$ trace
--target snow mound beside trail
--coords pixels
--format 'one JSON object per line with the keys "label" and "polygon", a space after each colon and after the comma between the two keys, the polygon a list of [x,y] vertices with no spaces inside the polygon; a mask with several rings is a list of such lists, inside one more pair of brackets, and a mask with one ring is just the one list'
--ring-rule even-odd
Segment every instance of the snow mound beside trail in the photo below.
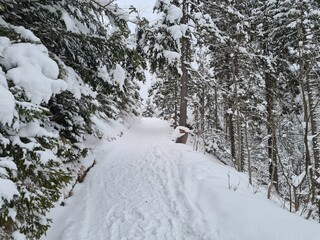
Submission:
{"label": "snow mound beside trail", "polygon": [[[190,152],[184,155],[184,163],[181,165],[183,174],[184,182],[188,195],[201,211],[204,218],[208,222],[214,238],[212,239],[232,240],[315,240],[314,236],[320,236],[320,224],[306,220],[281,208],[271,201],[266,198],[266,193],[259,192],[249,184],[247,175],[238,172],[234,169],[221,164],[210,156],[205,156],[195,152]],[[177,146],[182,150],[190,148],[186,146]]]}

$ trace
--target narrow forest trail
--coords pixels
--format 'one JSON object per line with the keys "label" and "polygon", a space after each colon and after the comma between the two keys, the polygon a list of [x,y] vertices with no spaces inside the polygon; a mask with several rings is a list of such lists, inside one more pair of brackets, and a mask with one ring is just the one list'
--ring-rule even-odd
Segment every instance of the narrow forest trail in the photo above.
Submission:
{"label": "narrow forest trail", "polygon": [[[292,224],[304,224],[310,227],[311,233],[315,233],[313,229],[317,229],[318,225],[306,221],[286,212],[263,199],[248,202],[248,188],[244,183],[235,191],[228,188],[246,181],[244,176],[215,162],[210,158],[195,152],[188,146],[174,143],[170,139],[171,130],[166,122],[155,119],[143,119],[142,123],[131,129],[121,138],[113,142],[95,146],[95,153],[97,160],[97,164],[89,173],[84,183],[77,186],[72,197],[67,200],[66,205],[55,210],[53,227],[49,230],[45,240],[191,240],[242,240],[285,239],[281,233],[277,235],[265,236],[270,230],[264,225],[270,221],[268,208],[259,213],[259,205],[254,209],[254,202],[259,201],[273,209],[277,214],[279,210],[285,217],[279,221],[292,218]],[[267,215],[258,227],[252,225],[262,213]],[[281,227],[285,234],[292,228]],[[251,213],[248,209],[258,210],[257,214]],[[228,183],[227,174],[231,175],[232,181]],[[299,237],[299,231],[292,236]],[[237,209],[242,203],[244,208]],[[241,196],[235,199],[235,193]],[[287,238],[291,240],[300,238]],[[247,212],[247,216],[242,216]],[[247,225],[248,229],[243,228]]]}
{"label": "narrow forest trail", "polygon": [[52,239],[84,240],[111,239],[109,240],[132,239],[211,239],[208,233],[208,227],[196,205],[189,201],[184,188],[179,166],[183,158],[183,152],[175,150],[171,145],[176,145],[169,140],[171,130],[165,122],[146,121],[133,129],[117,141],[107,144],[110,146],[99,146],[96,150],[96,154],[99,160],[96,165],[90,172],[85,182],[68,202],[65,208],[68,213],[57,220],[58,224],[54,225],[57,233]]}

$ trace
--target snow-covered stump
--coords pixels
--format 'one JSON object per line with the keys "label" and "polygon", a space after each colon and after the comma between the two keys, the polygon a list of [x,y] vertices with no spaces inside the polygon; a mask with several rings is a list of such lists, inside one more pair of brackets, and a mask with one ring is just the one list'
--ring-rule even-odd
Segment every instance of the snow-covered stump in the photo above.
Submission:
{"label": "snow-covered stump", "polygon": [[186,127],[180,126],[178,126],[175,130],[176,143],[179,143],[186,144],[188,138],[188,134],[190,131],[190,129]]}

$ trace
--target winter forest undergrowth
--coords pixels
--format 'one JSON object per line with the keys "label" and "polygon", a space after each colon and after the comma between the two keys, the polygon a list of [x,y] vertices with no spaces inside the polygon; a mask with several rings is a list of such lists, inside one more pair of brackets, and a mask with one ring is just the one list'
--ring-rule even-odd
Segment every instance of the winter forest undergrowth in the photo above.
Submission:
{"label": "winter forest undergrowth", "polygon": [[[222,163],[246,174],[249,183],[266,189],[265,197],[276,201],[283,208],[311,221],[320,221],[320,154],[319,150],[320,126],[320,2],[316,0],[227,0],[155,0],[154,10],[157,14],[157,19],[151,22],[141,17],[134,5],[128,9],[121,9],[115,0],[0,0],[0,239],[40,239],[49,229],[51,221],[47,214],[55,205],[72,196],[73,187],[82,182],[88,172],[96,163],[93,149],[87,142],[93,139],[106,139],[110,143],[127,131],[142,116],[164,118],[174,127],[181,126],[189,128],[194,150],[213,155]],[[146,102],[140,97],[139,88],[144,81],[146,68],[154,77]],[[136,27],[133,33],[128,27],[128,23],[134,23]],[[184,135],[179,141],[184,142]]]}

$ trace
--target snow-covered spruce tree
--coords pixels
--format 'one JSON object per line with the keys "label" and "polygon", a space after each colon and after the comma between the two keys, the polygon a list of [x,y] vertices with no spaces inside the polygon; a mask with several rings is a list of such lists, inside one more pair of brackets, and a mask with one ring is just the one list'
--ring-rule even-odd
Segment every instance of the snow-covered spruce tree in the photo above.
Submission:
{"label": "snow-covered spruce tree", "polygon": [[191,97],[189,103],[189,108],[192,109],[193,117],[192,125],[194,136],[194,148],[198,150],[203,150],[216,156],[221,161],[227,164],[233,165],[231,160],[232,158],[228,146],[229,146],[224,129],[224,123],[225,125],[223,110],[224,112],[224,105],[225,99],[222,97],[225,90],[221,87],[224,86],[220,83],[219,74],[219,67],[213,64],[214,58],[213,52],[209,48],[211,43],[206,43],[206,47],[197,46],[196,55],[197,56],[194,60],[193,64],[199,65],[193,67],[193,71],[192,71],[189,90]]}
{"label": "snow-covered spruce tree", "polygon": [[157,80],[153,83],[149,92],[150,101],[156,106],[157,112],[156,110],[158,116],[170,121],[175,128],[179,125],[179,114],[180,92],[180,88],[178,87],[179,83],[178,78],[179,80],[179,73],[174,76],[168,71],[167,73],[159,74]]}
{"label": "snow-covered spruce tree", "polygon": [[0,188],[0,235],[2,239],[9,239],[14,235],[23,234],[28,239],[37,239],[46,232],[49,225],[46,213],[60,197],[62,188],[74,175],[78,168],[77,161],[89,151],[81,144],[86,134],[96,132],[95,122],[98,118],[119,119],[128,115],[138,114],[140,96],[137,91],[136,78],[142,78],[142,60],[127,40],[128,30],[124,19],[126,15],[108,1],[7,1],[1,3],[1,31],[0,50],[1,56],[0,93],[0,176],[1,186],[8,186],[7,190]]}
{"label": "snow-covered spruce tree", "polygon": [[277,191],[279,190],[278,177],[278,148],[276,130],[276,120],[278,116],[276,111],[277,85],[277,74],[278,70],[276,61],[277,57],[275,50],[275,42],[272,33],[274,29],[274,23],[273,18],[276,9],[275,3],[267,2],[262,2],[262,7],[259,2],[255,3],[253,12],[254,12],[251,23],[252,25],[253,46],[257,72],[261,80],[261,87],[265,93],[261,94],[264,98],[265,112],[266,113],[263,117],[264,133],[266,136],[266,144],[263,142],[267,151],[267,154],[262,163],[263,167],[268,165],[268,175],[269,180],[264,180],[269,182],[269,186],[268,197],[270,197],[272,187],[274,186]]}
{"label": "snow-covered spruce tree", "polygon": [[[158,1],[155,7],[156,11],[161,12],[166,12],[155,24],[149,25],[143,22],[139,25],[137,30],[138,34],[138,45],[143,54],[149,59],[151,71],[157,75],[157,81],[153,83],[153,85],[149,94],[152,100],[159,110],[160,116],[173,121],[173,125],[177,126],[180,118],[180,92],[181,94],[180,81],[181,77],[179,73],[180,65],[180,51],[181,47],[180,40],[183,34],[180,28],[180,22],[182,15],[181,9],[173,3]],[[173,35],[175,26],[178,35]],[[172,14],[167,17],[166,18],[166,14]]]}
{"label": "snow-covered spruce tree", "polygon": [[[59,69],[57,63],[49,57],[47,49],[41,44],[39,39],[30,32],[22,27],[11,26],[2,20],[0,27],[1,36],[0,41],[0,65],[1,69],[0,76],[0,169],[0,222],[1,226],[0,233],[1,239],[10,239],[13,232],[15,236],[23,234],[30,239],[37,239],[48,229],[49,222],[44,215],[60,197],[62,188],[70,179],[69,172],[63,168],[63,163],[66,159],[67,152],[72,146],[63,141],[59,134],[55,123],[51,121],[51,112],[45,105],[53,95],[67,89],[67,83],[59,79]],[[76,157],[76,151],[72,154]]]}
{"label": "snow-covered spruce tree", "polygon": [[[211,139],[227,140],[230,154],[240,172],[248,169],[250,182],[254,177],[264,184],[268,184],[268,198],[275,188],[285,201],[289,200],[289,211],[303,211],[307,217],[316,217],[318,210],[318,200],[319,158],[318,145],[319,113],[318,109],[319,95],[319,86],[318,82],[319,70],[319,3],[314,1],[216,1],[197,1],[197,7],[190,3],[188,24],[191,54],[188,60],[188,103],[193,108],[195,131],[204,136],[206,149],[212,152],[217,149],[223,152]],[[173,53],[180,53],[180,41],[174,41],[173,34],[180,31],[170,31],[177,26],[181,26],[180,22],[169,22],[170,15],[178,6],[182,12],[182,1],[158,1],[156,7],[162,14],[161,20],[151,28],[145,25],[141,29],[141,49],[151,60],[153,68],[167,73],[170,68],[178,70],[179,79],[182,75],[180,54],[175,57]],[[173,93],[169,86],[170,79],[168,77],[164,85],[155,84],[156,93],[154,99],[159,99],[162,105]],[[199,49],[204,48],[202,57]]]}
{"label": "snow-covered spruce tree", "polygon": [[[189,101],[189,106],[192,110],[194,120],[192,121],[193,127],[193,132],[196,136],[196,140],[194,145],[195,149],[199,150],[205,147],[205,143],[201,144],[200,142],[205,140],[205,133],[210,129],[209,126],[206,126],[207,121],[206,117],[208,109],[207,110],[207,105],[211,99],[210,98],[212,95],[213,91],[211,91],[212,87],[210,84],[214,82],[213,79],[208,79],[208,75],[209,75],[206,71],[211,69],[205,65],[209,62],[205,55],[206,48],[200,48],[196,52],[196,56],[197,61],[194,61],[200,66],[194,66],[194,71],[191,78],[190,85],[193,85],[188,89],[191,93],[191,97]],[[211,108],[212,113],[215,111]]]}
{"label": "snow-covered spruce tree", "polygon": [[[139,105],[137,103],[139,99],[135,79],[144,77],[141,66],[141,59],[127,40],[129,32],[126,22],[128,14],[123,11],[110,1],[86,1],[82,0],[70,1],[48,1],[26,1],[18,2],[9,7],[6,16],[7,20],[13,23],[24,26],[33,31],[49,49],[49,51],[57,55],[68,66],[73,68],[81,77],[85,83],[90,85],[98,94],[96,98],[103,105],[97,106],[98,110],[104,113],[109,117],[114,118],[119,118],[123,114],[132,113],[132,108],[138,109]],[[87,103],[83,103],[89,108],[81,109],[88,112],[83,115],[90,116],[90,111],[96,108]],[[90,122],[84,116],[85,122]],[[45,21],[46,27],[42,27]],[[79,103],[80,107],[84,104]]]}
{"label": "snow-covered spruce tree", "polygon": [[190,18],[189,18],[191,2],[186,0],[179,1],[175,0],[171,1],[164,1],[160,0],[156,2],[155,9],[161,16],[157,22],[151,26],[142,26],[143,28],[138,30],[141,32],[139,42],[144,54],[148,57],[151,63],[151,69],[162,77],[170,77],[168,78],[176,82],[177,72],[179,75],[179,90],[180,94],[179,115],[179,125],[186,126],[187,122],[187,99],[188,95],[187,90],[189,75],[187,68],[190,61],[191,27],[188,25]]}
{"label": "snow-covered spruce tree", "polygon": [[[302,186],[306,184],[303,172],[304,170],[304,162],[300,160],[304,158],[304,154],[310,152],[307,148],[303,147],[303,131],[301,128],[301,123],[303,119],[302,113],[303,105],[298,75],[293,71],[297,61],[292,58],[294,52],[292,47],[287,47],[299,42],[296,37],[298,35],[292,27],[299,11],[291,3],[279,1],[256,1],[253,5],[253,15],[250,22],[252,31],[251,37],[254,59],[254,65],[257,70],[256,73],[257,79],[262,79],[261,83],[266,93],[264,94],[266,110],[266,114],[262,116],[263,135],[268,136],[266,144],[262,141],[256,145],[264,146],[268,150],[267,155],[269,162],[269,198],[271,193],[272,181],[277,188],[280,194],[290,201],[289,210],[293,208],[291,204],[299,208],[299,202],[303,201],[298,189],[308,190]],[[267,161],[254,161],[252,165],[256,168],[266,165]],[[316,23],[312,19],[310,22]],[[267,178],[262,178],[264,182]],[[306,14],[310,16],[313,14]]]}
{"label": "snow-covered spruce tree", "polygon": [[149,118],[156,117],[156,112],[155,114],[156,108],[153,103],[149,98],[146,102],[146,106],[142,114],[143,117]]}
{"label": "snow-covered spruce tree", "polygon": [[[261,149],[259,155],[253,152],[255,159],[270,159],[266,161],[253,161],[253,167],[257,168],[269,164],[269,198],[273,184],[282,196],[290,201],[290,211],[294,207],[296,211],[303,208],[300,204],[304,201],[310,203],[313,195],[318,195],[310,190],[317,184],[311,180],[317,178],[312,170],[317,168],[317,139],[310,136],[317,136],[317,113],[316,108],[319,89],[312,82],[318,70],[315,57],[318,53],[317,44],[319,36],[316,29],[319,25],[316,2],[286,1],[257,1],[251,4],[252,14],[248,20],[250,28],[250,43],[245,49],[254,57],[251,63],[254,68],[250,70],[257,82],[246,90],[249,94],[251,89],[256,89],[253,94],[257,104],[245,104],[254,107],[247,115],[251,123],[265,127],[255,129],[259,131],[251,131],[255,134],[260,132],[260,137],[251,139],[253,146],[265,146],[265,150]],[[258,109],[266,109],[265,113],[256,114]],[[318,210],[306,208],[303,210],[309,209],[309,215]],[[250,102],[254,103],[253,98],[249,97]],[[300,191],[311,193],[304,195]],[[265,93],[258,90],[265,88]],[[266,145],[263,139],[267,140]],[[260,101],[264,98],[265,102]],[[267,150],[267,154],[263,153]]]}
{"label": "snow-covered spruce tree", "polygon": [[[293,154],[295,161],[289,161],[285,158],[289,155],[287,151],[289,148],[284,149],[284,154],[280,153],[282,166],[286,173],[292,166],[291,179],[288,183],[291,189],[288,191],[294,203],[295,212],[300,209],[300,203],[305,202],[312,203],[313,208],[305,208],[308,216],[314,217],[320,213],[318,197],[319,191],[319,183],[315,180],[320,178],[318,172],[319,164],[319,145],[318,140],[319,118],[318,108],[319,98],[319,87],[318,83],[319,69],[319,41],[320,35],[318,31],[320,25],[319,18],[319,3],[312,1],[293,1],[289,4],[288,2],[280,1],[277,7],[278,9],[276,26],[278,30],[275,35],[278,46],[277,50],[280,61],[282,75],[284,79],[281,83],[282,94],[287,97],[282,97],[280,104],[287,121],[282,121],[291,123],[291,128],[295,130],[295,136],[299,136],[299,140],[292,143],[291,149],[300,149],[294,153],[300,153],[299,155]],[[304,196],[299,193],[301,189],[309,194]],[[279,129],[286,127],[282,122]],[[295,119],[289,116],[293,114],[297,115]],[[285,36],[281,33],[287,32]],[[285,101],[291,98],[291,101]]]}
{"label": "snow-covered spruce tree", "polygon": [[[215,102],[225,111],[220,113],[220,118],[216,112],[214,118],[217,122],[216,126],[223,127],[226,131],[225,133],[221,132],[221,134],[226,135],[230,146],[230,151],[232,159],[234,159],[239,171],[243,171],[247,167],[245,163],[246,158],[250,160],[250,143],[245,140],[254,125],[250,124],[246,129],[245,124],[250,122],[250,118],[256,118],[257,115],[253,116],[252,114],[262,101],[258,94],[253,94],[259,87],[251,88],[260,81],[255,75],[255,66],[253,58],[250,34],[250,19],[251,13],[249,1],[205,1],[203,11],[204,16],[209,15],[211,19],[211,23],[205,26],[206,31],[202,33],[203,37],[201,39],[208,48],[207,55],[209,55],[210,68],[215,82],[211,91],[215,93]],[[222,100],[218,103],[217,98]],[[217,105],[215,113],[219,107]]]}
{"label": "snow-covered spruce tree", "polygon": [[[177,110],[175,106],[176,100],[171,101],[171,105],[175,115],[179,113],[179,117],[173,118],[179,121],[179,125],[186,126],[187,122],[187,103],[191,98],[193,84],[191,80],[191,76],[194,71],[191,62],[195,62],[193,58],[196,46],[200,40],[199,32],[204,25],[208,24],[210,17],[206,17],[201,13],[203,6],[203,1],[197,1],[197,2],[185,0],[165,1],[160,0],[156,2],[155,9],[160,15],[160,19],[155,23],[151,25],[143,25],[138,29],[139,37],[139,44],[140,48],[150,61],[152,70],[158,74],[159,79],[163,78],[165,82],[172,82],[172,84],[163,84],[161,90],[157,89],[157,93],[166,96],[170,90],[173,95],[171,99],[179,98],[179,105]],[[176,92],[172,92],[169,88],[173,89]]]}

